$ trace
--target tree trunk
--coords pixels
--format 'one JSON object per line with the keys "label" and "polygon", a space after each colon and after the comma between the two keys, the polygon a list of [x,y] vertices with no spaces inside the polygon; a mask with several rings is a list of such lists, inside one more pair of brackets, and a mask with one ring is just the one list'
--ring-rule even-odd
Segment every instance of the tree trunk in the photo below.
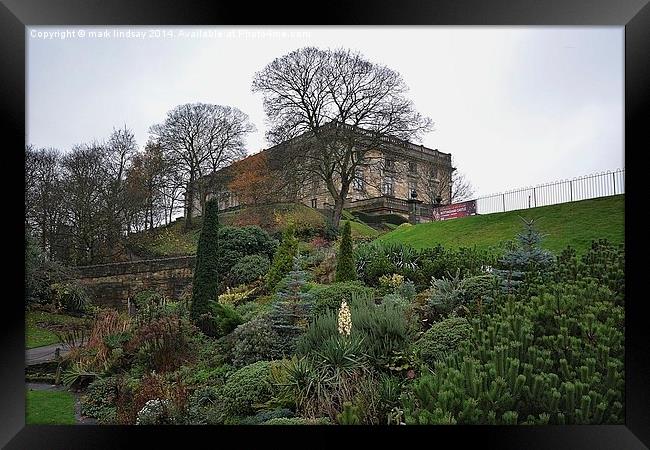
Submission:
{"label": "tree trunk", "polygon": [[332,223],[333,227],[337,230],[339,229],[339,224],[342,214],[344,203],[344,199],[340,198],[342,197],[337,196],[335,200],[334,210],[333,212]]}
{"label": "tree trunk", "polygon": [[194,175],[195,174],[191,173],[186,192],[186,196],[185,200],[186,206],[186,211],[185,230],[187,231],[191,228],[192,224],[193,207],[194,191]]}

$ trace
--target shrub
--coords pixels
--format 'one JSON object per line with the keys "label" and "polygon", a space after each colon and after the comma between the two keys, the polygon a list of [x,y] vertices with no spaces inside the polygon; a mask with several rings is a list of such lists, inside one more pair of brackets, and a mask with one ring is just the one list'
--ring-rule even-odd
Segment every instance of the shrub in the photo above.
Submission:
{"label": "shrub", "polygon": [[244,367],[231,375],[223,387],[221,394],[225,413],[229,416],[245,416],[255,414],[255,405],[270,400],[275,390],[272,382],[271,373],[272,362],[266,361],[260,361]]}
{"label": "shrub", "polygon": [[56,283],[51,286],[53,299],[57,308],[61,308],[71,314],[81,314],[87,311],[91,304],[88,292],[79,282],[67,281],[66,282]]}
{"label": "shrub", "polygon": [[273,418],[261,424],[264,425],[329,425],[332,423],[329,418],[324,418],[308,419],[300,417],[295,417],[291,418],[287,417],[288,418]]}
{"label": "shrub", "polygon": [[[370,358],[371,362],[377,366],[382,366],[386,364],[394,353],[407,350],[412,333],[411,329],[403,310],[392,305],[387,304],[377,305],[367,300],[354,303],[350,306],[352,326],[351,338],[358,340],[361,344],[361,351]],[[338,319],[336,311],[329,311],[320,315],[312,322],[304,335],[299,338],[297,348],[299,354],[307,354],[321,351],[329,339],[338,336]]]}
{"label": "shrub", "polygon": [[270,360],[274,359],[279,356],[276,349],[278,337],[267,318],[265,317],[259,317],[236,327],[232,337],[234,344],[232,350],[232,362],[235,367],[242,367],[259,361]]}
{"label": "shrub", "polygon": [[336,282],[354,281],[357,278],[352,245],[351,230],[350,222],[346,221],[343,226],[342,230],[340,247],[337,256],[336,276],[335,278]]}
{"label": "shrub", "polygon": [[277,335],[278,350],[284,354],[291,354],[294,350],[295,340],[307,327],[311,318],[313,307],[313,297],[306,287],[308,276],[307,272],[300,270],[300,262],[297,257],[294,261],[294,268],[283,281],[277,284],[283,288],[277,292],[276,299],[273,303],[269,316],[272,328]]}
{"label": "shrub", "polygon": [[310,291],[314,299],[315,314],[320,314],[328,310],[334,310],[339,308],[342,301],[345,300],[352,305],[354,296],[374,297],[374,289],[368,287],[357,281],[347,282],[335,283],[328,285],[320,285],[313,288]]}
{"label": "shrub", "polygon": [[81,398],[81,412],[83,415],[96,418],[100,424],[110,424],[116,422],[116,408],[115,403],[119,394],[119,390],[121,382],[120,378],[116,376],[97,379],[89,385],[85,393]]}
{"label": "shrub", "polygon": [[279,247],[274,256],[272,264],[267,276],[267,286],[269,290],[274,290],[278,282],[292,270],[294,257],[297,256],[298,242],[294,234],[294,230],[292,226],[290,226],[284,231],[282,242]]}
{"label": "shrub", "polygon": [[592,279],[563,283],[548,283],[538,287],[540,294],[530,297],[518,294],[498,298],[496,311],[474,322],[469,345],[463,346],[436,366],[434,373],[425,375],[415,382],[403,401],[406,423],[521,424],[615,424],[623,421],[623,308],[615,303],[616,295]]}
{"label": "shrub", "polygon": [[229,274],[229,280],[232,285],[246,284],[251,283],[265,276],[268,272],[270,267],[270,263],[267,257],[259,255],[249,255],[244,257],[231,268]]}
{"label": "shrub", "polygon": [[466,319],[457,317],[452,317],[436,323],[420,337],[415,346],[421,360],[433,368],[436,362],[443,361],[449,355],[459,349],[463,342],[468,341],[472,331],[471,325]]}
{"label": "shrub", "polygon": [[294,412],[289,409],[285,408],[278,408],[273,410],[267,411],[263,411],[253,416],[246,417],[238,422],[238,425],[257,425],[262,424],[269,421],[277,419],[287,419],[294,418],[295,415]]}
{"label": "shrub", "polygon": [[233,331],[236,327],[242,323],[241,317],[235,308],[229,305],[214,300],[209,303],[209,311],[200,317],[197,326],[207,335],[213,337],[221,337],[226,335]]}
{"label": "shrub", "polygon": [[[210,302],[217,298],[218,288],[218,260],[220,252],[218,237],[218,204],[216,200],[212,199],[207,202],[205,215],[197,248],[196,265],[194,273],[191,312],[191,318],[195,323],[199,323],[200,318],[205,315],[210,313]],[[202,318],[200,322],[205,325],[209,322]]]}
{"label": "shrub", "polygon": [[[233,270],[235,266],[244,261],[246,257],[254,255],[266,259],[266,266],[268,266],[268,261],[272,258],[277,246],[277,241],[270,237],[268,233],[257,226],[248,226],[238,227],[224,226],[219,229],[218,235],[220,250],[218,257],[218,273],[225,275]],[[241,269],[241,268],[236,271],[247,277],[255,275],[251,270]],[[247,283],[251,281],[240,281],[243,283]],[[252,281],[258,277],[253,277]]]}
{"label": "shrub", "polygon": [[524,231],[518,234],[517,238],[518,244],[515,248],[507,251],[503,256],[499,262],[503,268],[495,271],[495,273],[502,281],[503,288],[507,291],[511,291],[521,285],[526,274],[537,274],[548,269],[553,264],[554,260],[552,253],[539,247],[543,237],[536,229],[534,219],[528,220],[521,218],[524,224]]}

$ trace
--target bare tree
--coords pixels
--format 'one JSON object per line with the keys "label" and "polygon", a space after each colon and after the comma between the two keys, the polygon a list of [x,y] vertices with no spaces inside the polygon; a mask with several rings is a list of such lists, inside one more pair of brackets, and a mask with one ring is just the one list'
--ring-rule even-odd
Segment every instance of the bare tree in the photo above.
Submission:
{"label": "bare tree", "polygon": [[471,184],[464,174],[455,169],[451,171],[441,170],[437,168],[423,167],[419,174],[418,178],[421,183],[419,190],[423,195],[423,200],[430,205],[447,204],[451,204],[460,202],[471,199],[474,194],[473,188]]}
{"label": "bare tree", "polygon": [[65,193],[63,206],[66,216],[64,221],[67,226],[62,228],[70,230],[74,247],[72,251],[72,262],[84,264],[96,262],[106,233],[107,225],[110,221],[106,198],[106,187],[109,183],[109,176],[105,159],[105,151],[101,144],[92,143],[74,146],[72,151],[64,156],[62,162],[63,172],[63,188]]}
{"label": "bare tree", "polygon": [[26,149],[26,168],[25,175],[26,199],[26,225],[38,236],[42,252],[53,260],[57,226],[61,218],[62,197],[63,193],[61,187],[61,156],[55,149],[35,149],[30,145]]}
{"label": "bare tree", "polygon": [[182,176],[186,187],[185,192],[187,211],[186,228],[192,225],[193,206],[197,187],[199,198],[203,202],[205,195],[205,187],[196,183],[203,175],[226,166],[245,155],[244,142],[245,136],[255,130],[246,114],[233,107],[200,103],[180,105],[169,111],[164,122],[150,127],[152,137],[163,149],[166,160],[171,162]]}
{"label": "bare tree", "polygon": [[383,149],[389,137],[412,141],[417,139],[432,126],[431,120],[419,114],[411,101],[404,96],[408,89],[399,73],[387,67],[367,61],[361,54],[348,50],[323,50],[307,46],[278,58],[254,75],[252,90],[263,94],[264,108],[271,125],[266,137],[275,144],[294,138],[285,150],[286,167],[300,173],[296,181],[303,184],[308,178],[321,180],[334,200],[333,224],[338,226],[343,207],[358,166],[363,163],[368,164],[368,156],[374,151]]}

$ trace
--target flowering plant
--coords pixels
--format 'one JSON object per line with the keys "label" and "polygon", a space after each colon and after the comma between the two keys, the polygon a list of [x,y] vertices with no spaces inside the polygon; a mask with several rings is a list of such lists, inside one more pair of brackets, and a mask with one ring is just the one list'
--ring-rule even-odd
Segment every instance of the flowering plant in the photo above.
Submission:
{"label": "flowering plant", "polygon": [[350,310],[345,300],[343,300],[340,307],[338,315],[338,332],[342,335],[349,336],[351,332],[351,326],[352,326]]}

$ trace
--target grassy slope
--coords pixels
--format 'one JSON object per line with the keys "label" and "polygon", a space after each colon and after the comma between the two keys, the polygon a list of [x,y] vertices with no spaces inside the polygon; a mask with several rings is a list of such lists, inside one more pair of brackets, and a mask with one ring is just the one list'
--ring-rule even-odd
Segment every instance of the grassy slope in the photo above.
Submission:
{"label": "grassy slope", "polygon": [[26,424],[76,424],[75,414],[74,397],[70,392],[64,391],[43,391],[29,390],[26,394]]}
{"label": "grassy slope", "polygon": [[512,240],[521,229],[520,216],[526,218],[538,218],[537,224],[540,231],[547,235],[541,246],[557,253],[570,244],[580,253],[587,249],[593,239],[606,238],[615,243],[624,243],[624,195],[614,196],[523,210],[477,216],[423,224],[397,229],[378,238],[381,242],[400,242],[418,248],[432,247],[439,243],[446,247],[467,247],[488,248],[506,240]]}
{"label": "grassy slope", "polygon": [[27,349],[54,344],[59,342],[57,335],[50,329],[58,326],[73,323],[81,323],[82,319],[61,314],[55,314],[43,311],[26,311],[26,347]]}
{"label": "grassy slope", "polygon": [[[253,206],[238,210],[221,213],[218,218],[222,224],[235,226],[258,225],[272,233],[283,229],[289,221],[296,223],[298,227],[304,226],[323,227],[325,222],[323,215],[314,209],[302,204],[281,204],[277,205],[267,205]],[[142,232],[131,235],[128,239],[129,246],[138,254],[145,256],[156,257],[186,255],[195,254],[201,227],[201,217],[196,217],[191,230],[185,231],[184,226],[184,219],[179,219],[166,226],[159,227],[151,232]],[[354,219],[351,223],[353,237],[368,237],[373,238],[379,236],[380,232],[358,220],[345,211],[344,219]]]}

